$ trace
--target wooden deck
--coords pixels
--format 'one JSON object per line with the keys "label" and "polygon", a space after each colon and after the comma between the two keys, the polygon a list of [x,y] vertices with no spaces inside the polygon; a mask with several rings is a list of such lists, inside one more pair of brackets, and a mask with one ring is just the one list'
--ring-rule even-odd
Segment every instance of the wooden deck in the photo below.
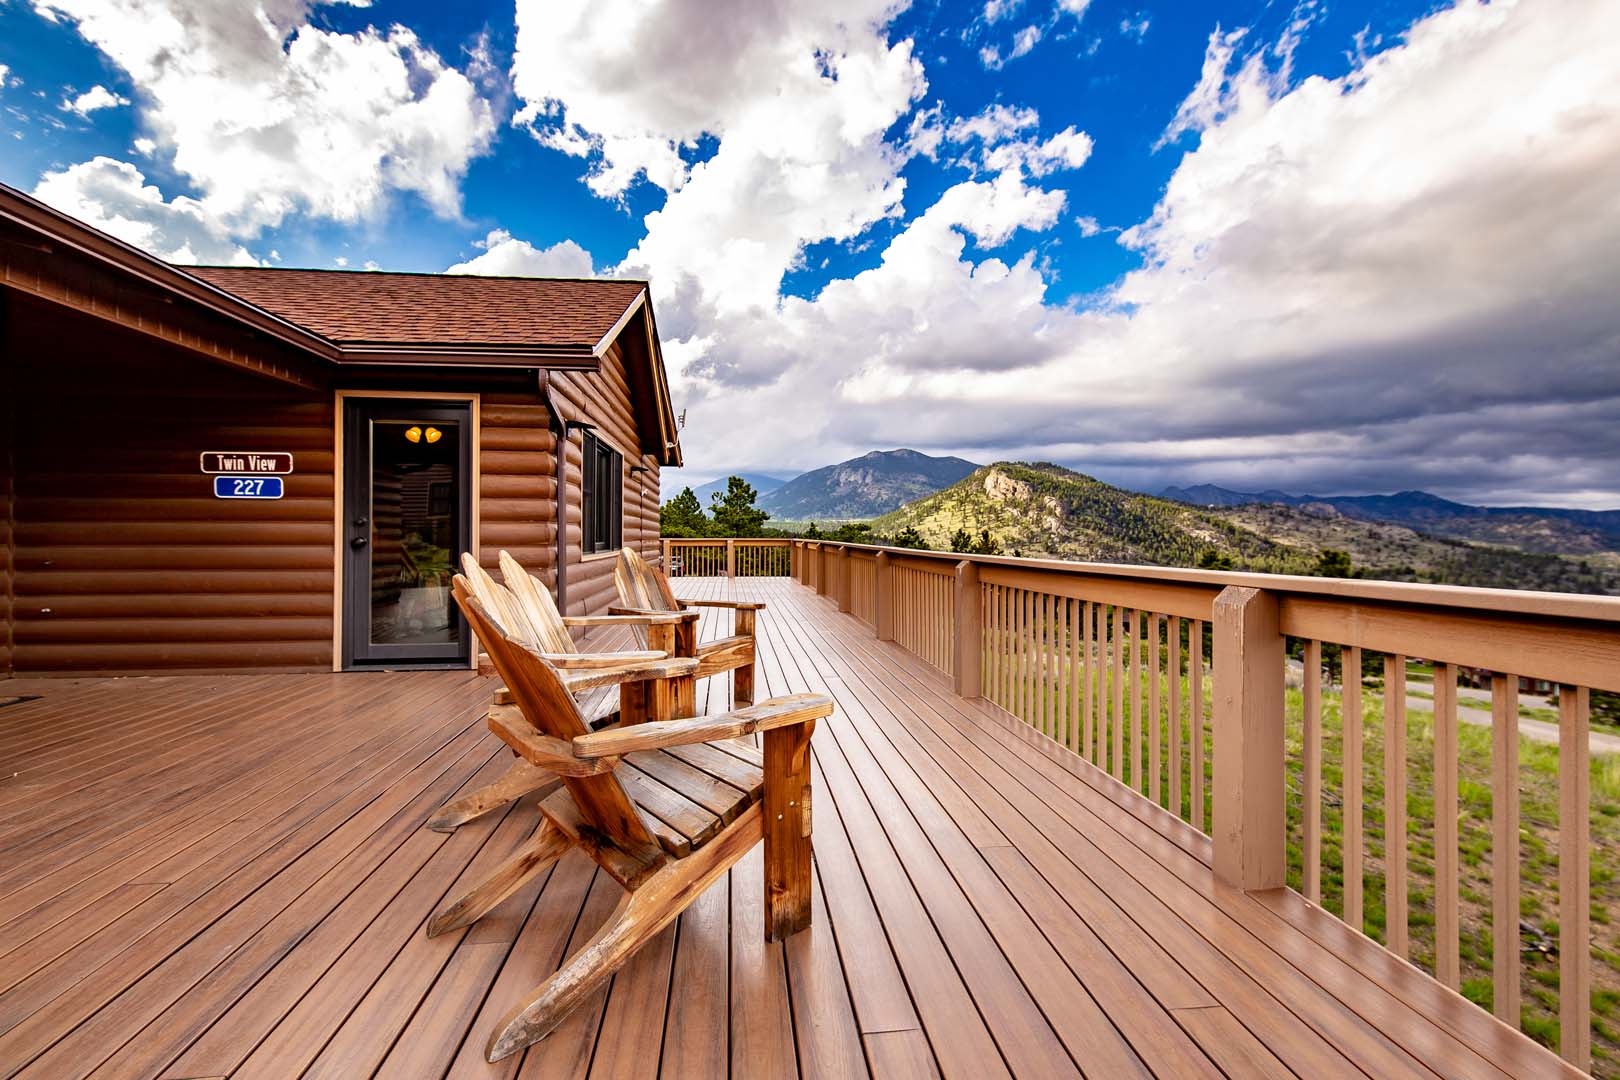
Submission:
{"label": "wooden deck", "polygon": [[[546,1077],[1029,1076],[1551,1076],[1567,1070],[1556,1058],[1291,893],[1239,894],[1213,884],[1208,840],[990,706],[954,698],[944,678],[788,579],[682,579],[683,592],[762,600],[760,692],[829,691],[840,709],[815,732],[815,927],[780,946],[763,942],[759,850],[710,890],[547,1042],[493,1067],[479,1053],[496,1018],[598,926],[616,899],[616,886],[575,853],[471,929],[429,941],[421,928],[436,905],[513,850],[535,825],[528,804],[443,837],[420,826],[447,797],[498,774],[510,758],[481,722],[491,680],[446,672],[0,682],[0,696],[42,695],[0,708],[0,1077]],[[700,684],[699,707],[723,712],[729,681]]]}

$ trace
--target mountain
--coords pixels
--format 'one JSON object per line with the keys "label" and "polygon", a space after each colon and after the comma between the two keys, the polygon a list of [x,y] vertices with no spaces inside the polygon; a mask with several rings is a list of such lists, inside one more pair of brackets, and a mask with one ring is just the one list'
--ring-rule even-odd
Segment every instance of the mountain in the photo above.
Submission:
{"label": "mountain", "polygon": [[757,505],[769,512],[776,521],[818,522],[858,520],[889,512],[903,504],[948,487],[980,467],[957,457],[934,457],[908,449],[873,452],[797,476],[759,499]]}
{"label": "mountain", "polygon": [[1402,525],[1322,512],[1311,507],[1251,501],[1245,505],[1203,507],[1119,489],[1058,465],[1002,462],[983,468],[951,487],[911,503],[872,522],[875,532],[888,535],[915,527],[930,547],[945,549],[959,527],[975,535],[987,528],[1007,553],[1081,560],[1193,567],[1211,554],[1231,560],[1232,568],[1279,573],[1312,573],[1324,549],[1345,550],[1360,574],[1386,579],[1560,591],[1620,593],[1620,555],[1578,558],[1513,550],[1427,535]]}
{"label": "mountain", "polygon": [[715,493],[722,493],[726,490],[730,475],[739,475],[754,488],[756,492],[762,495],[779,487],[785,482],[783,478],[762,473],[738,472],[719,477],[700,485],[693,486],[693,491],[706,513],[711,505],[711,496]]}
{"label": "mountain", "polygon": [[1160,497],[1203,507],[1232,507],[1257,504],[1278,504],[1300,508],[1324,516],[1340,515],[1359,520],[1398,524],[1435,536],[1544,554],[1591,555],[1620,551],[1620,510],[1598,511],[1542,507],[1485,507],[1455,502],[1417,489],[1388,495],[1346,496],[1293,495],[1279,491],[1241,492],[1209,484],[1186,488],[1167,488]]}

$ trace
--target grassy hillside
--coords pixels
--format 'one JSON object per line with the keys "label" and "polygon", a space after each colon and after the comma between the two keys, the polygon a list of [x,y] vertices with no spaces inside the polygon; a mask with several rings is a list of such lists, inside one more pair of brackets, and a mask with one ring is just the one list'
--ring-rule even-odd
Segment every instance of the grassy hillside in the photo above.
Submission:
{"label": "grassy hillside", "polygon": [[1324,548],[1348,552],[1358,572],[1379,578],[1564,591],[1620,593],[1620,561],[1607,556],[1580,558],[1533,554],[1431,537],[1405,527],[1285,506],[1199,507],[1120,489],[1055,464],[1000,463],[979,469],[960,483],[873,520],[874,530],[887,536],[914,527],[930,547],[946,550],[958,528],[976,534],[987,529],[1005,552],[1070,559],[1192,567],[1212,554],[1230,560],[1234,569],[1287,573],[1312,573]]}

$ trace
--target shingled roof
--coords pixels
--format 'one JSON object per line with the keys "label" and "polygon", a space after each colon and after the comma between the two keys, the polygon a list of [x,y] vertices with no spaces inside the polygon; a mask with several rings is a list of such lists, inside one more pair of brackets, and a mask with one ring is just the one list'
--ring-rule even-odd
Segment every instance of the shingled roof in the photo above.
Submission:
{"label": "shingled roof", "polygon": [[600,279],[550,279],[244,267],[187,267],[185,271],[262,309],[342,345],[531,348],[591,353],[621,324],[647,289],[644,281]]}

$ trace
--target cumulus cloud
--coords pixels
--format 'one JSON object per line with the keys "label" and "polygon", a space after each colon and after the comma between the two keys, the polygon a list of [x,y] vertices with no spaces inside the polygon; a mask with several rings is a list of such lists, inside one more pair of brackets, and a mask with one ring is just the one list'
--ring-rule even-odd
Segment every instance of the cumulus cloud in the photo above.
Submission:
{"label": "cumulus cloud", "polygon": [[987,70],[998,71],[1011,61],[1030,53],[1041,40],[1044,34],[1044,29],[1041,25],[1031,24],[1017,31],[1004,51],[998,45],[987,45],[980,48],[979,55],[981,63]]}
{"label": "cumulus cloud", "polygon": [[[882,442],[997,456],[1036,456],[1074,462],[1144,486],[1188,478],[1304,489],[1430,487],[1482,501],[1619,502],[1620,322],[1612,287],[1620,278],[1620,210],[1611,179],[1620,173],[1620,6],[1600,0],[1462,2],[1417,21],[1403,38],[1336,79],[1286,77],[1291,45],[1222,29],[1211,36],[1203,70],[1166,135],[1191,142],[1151,216],[1121,237],[1144,260],[1095,306],[1050,303],[1040,266],[969,251],[1061,219],[1064,193],[1044,190],[1025,163],[952,188],[892,237],[877,267],[805,298],[722,316],[712,305],[667,351],[690,414],[687,456],[716,464],[810,465]],[[991,143],[1044,143],[1037,120],[1010,113],[975,120]]]}
{"label": "cumulus cloud", "polygon": [[83,37],[124,70],[140,93],[141,118],[150,138],[173,155],[173,165],[201,194],[194,208],[241,237],[278,224],[295,210],[348,223],[377,213],[390,191],[415,192],[441,215],[459,212],[459,183],[472,159],[487,150],[495,129],[491,109],[464,74],[451,67],[404,26],[341,34],[311,24],[312,0],[265,0],[257,4],[221,4],[208,0],[36,0],[36,10],[49,18],[71,20]]}
{"label": "cumulus cloud", "polygon": [[483,250],[482,254],[450,266],[446,272],[454,274],[477,274],[497,276],[561,277],[581,278],[594,276],[592,257],[586,250],[570,239],[565,239],[549,247],[537,248],[528,241],[512,237],[506,230],[497,229],[489,232],[483,240],[475,241],[473,246]]}
{"label": "cumulus cloud", "polygon": [[129,105],[128,99],[109,90],[99,84],[82,93],[64,100],[60,107],[64,111],[72,112],[81,117],[88,117],[90,113],[103,109]]}
{"label": "cumulus cloud", "polygon": [[165,259],[179,263],[258,265],[259,261],[224,230],[198,200],[181,196],[167,201],[157,187],[146,183],[144,175],[132,164],[103,156],[43,175],[34,191],[34,196],[92,226]]}

